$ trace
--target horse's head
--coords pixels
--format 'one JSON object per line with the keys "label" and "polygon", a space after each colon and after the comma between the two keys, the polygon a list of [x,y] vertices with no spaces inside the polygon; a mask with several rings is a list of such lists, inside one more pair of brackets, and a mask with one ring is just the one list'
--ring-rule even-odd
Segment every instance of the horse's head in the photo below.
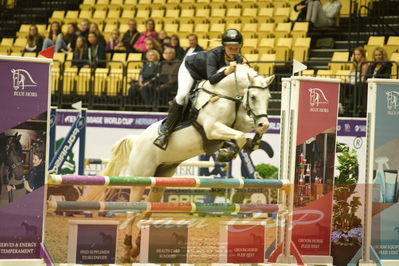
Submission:
{"label": "horse's head", "polygon": [[13,175],[16,180],[21,180],[23,176],[23,157],[22,146],[20,142],[21,137],[18,133],[14,133],[16,134],[8,137],[6,146],[6,150],[7,164],[9,168],[10,173]]}
{"label": "horse's head", "polygon": [[267,78],[257,74],[256,71],[253,70],[248,72],[248,76],[251,84],[245,91],[243,102],[244,108],[249,116],[254,120],[255,127],[257,131],[261,134],[265,133],[269,126],[269,122],[267,114],[269,100],[271,96],[269,89],[270,84],[273,82],[275,76],[273,75]]}

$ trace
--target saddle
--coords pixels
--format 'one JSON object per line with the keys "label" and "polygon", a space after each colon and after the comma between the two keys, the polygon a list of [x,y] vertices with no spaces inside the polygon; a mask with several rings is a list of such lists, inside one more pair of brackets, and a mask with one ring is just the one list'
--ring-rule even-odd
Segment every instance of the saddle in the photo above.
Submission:
{"label": "saddle", "polygon": [[[196,99],[198,95],[198,82],[190,93],[188,99],[189,99],[187,105],[183,108],[183,113],[180,120],[175,128],[171,134],[172,134],[176,131],[178,131],[188,127],[192,125],[197,131],[201,136],[204,150],[206,154],[212,154],[216,152],[223,144],[224,140],[209,140],[206,136],[206,134],[202,126],[196,121],[200,110],[196,109],[194,105]],[[163,120],[160,126],[160,130],[163,125],[165,120]]]}

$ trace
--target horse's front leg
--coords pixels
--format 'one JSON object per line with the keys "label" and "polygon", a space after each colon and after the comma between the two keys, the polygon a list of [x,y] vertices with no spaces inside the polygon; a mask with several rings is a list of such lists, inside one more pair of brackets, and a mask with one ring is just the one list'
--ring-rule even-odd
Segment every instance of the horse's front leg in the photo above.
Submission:
{"label": "horse's front leg", "polygon": [[225,125],[225,124],[218,122],[214,122],[216,123],[211,124],[208,126],[204,125],[204,129],[207,135],[207,138],[211,140],[235,140],[240,150],[243,147],[246,142],[245,134],[243,132],[239,131]]}

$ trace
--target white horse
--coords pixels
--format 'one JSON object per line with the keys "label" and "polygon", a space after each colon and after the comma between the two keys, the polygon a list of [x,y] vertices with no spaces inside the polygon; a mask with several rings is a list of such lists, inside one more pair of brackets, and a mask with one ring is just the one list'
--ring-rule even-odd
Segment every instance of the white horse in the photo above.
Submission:
{"label": "white horse", "polygon": [[[218,83],[213,85],[206,81],[200,83],[197,99],[194,101],[194,105],[199,112],[196,121],[202,127],[207,139],[219,141],[210,147],[196,128],[192,125],[176,131],[170,136],[167,150],[163,150],[154,145],[153,141],[158,137],[160,122],[155,123],[150,126],[140,135],[135,137],[129,136],[121,140],[114,145],[110,162],[102,175],[119,175],[141,177],[150,177],[154,176],[165,177],[173,176],[178,165],[185,160],[204,153],[212,153],[222,146],[224,140],[235,140],[240,150],[247,141],[244,134],[254,129],[260,137],[268,129],[269,123],[267,116],[267,111],[270,94],[268,87],[275,77],[264,78],[247,65],[238,65],[235,73],[230,74]],[[132,234],[133,249],[131,255],[135,258],[139,253],[139,232],[137,226],[131,226],[135,232],[128,231],[127,235]],[[146,199],[150,202],[159,202],[163,194],[163,188],[152,189]],[[141,201],[145,187],[132,187],[130,201],[135,202]],[[133,223],[150,216],[149,212],[136,217]]]}

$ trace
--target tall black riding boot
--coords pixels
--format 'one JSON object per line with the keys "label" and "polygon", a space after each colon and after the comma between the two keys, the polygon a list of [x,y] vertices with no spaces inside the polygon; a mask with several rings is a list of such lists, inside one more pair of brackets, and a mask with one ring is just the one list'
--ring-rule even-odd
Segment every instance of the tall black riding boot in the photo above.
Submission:
{"label": "tall black riding boot", "polygon": [[173,131],[180,119],[183,108],[183,106],[178,104],[174,99],[170,103],[168,114],[163,124],[160,128],[160,132],[161,134],[155,139],[154,144],[158,147],[164,150],[166,150],[168,144],[168,140],[170,135]]}

